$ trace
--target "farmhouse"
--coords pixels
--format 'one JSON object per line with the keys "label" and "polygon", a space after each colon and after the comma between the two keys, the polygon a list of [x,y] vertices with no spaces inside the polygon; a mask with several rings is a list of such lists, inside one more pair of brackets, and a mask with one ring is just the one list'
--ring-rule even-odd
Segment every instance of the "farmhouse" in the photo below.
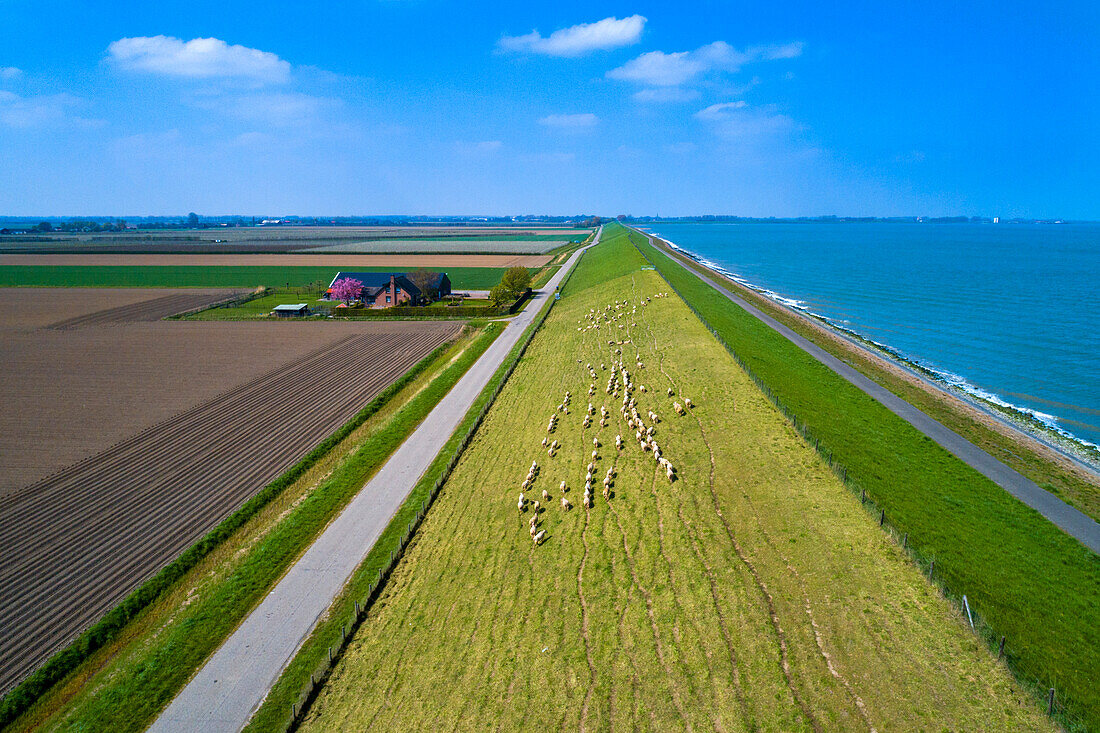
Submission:
{"label": "farmhouse", "polygon": [[346,278],[357,280],[364,285],[360,298],[366,307],[383,308],[401,305],[422,305],[428,303],[431,299],[445,296],[451,294],[451,283],[446,273],[433,273],[434,279],[428,286],[436,291],[431,297],[414,284],[407,273],[342,272],[336,274],[331,283],[327,292],[331,293],[332,285],[338,280]]}

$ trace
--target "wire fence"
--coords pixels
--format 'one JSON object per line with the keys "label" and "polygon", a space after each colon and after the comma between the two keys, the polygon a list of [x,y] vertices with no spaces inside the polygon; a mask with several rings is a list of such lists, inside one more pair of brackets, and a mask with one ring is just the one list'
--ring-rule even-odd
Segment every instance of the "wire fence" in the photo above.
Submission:
{"label": "wire fence", "polygon": [[[484,404],[475,417],[448,461],[435,479],[427,496],[391,551],[384,567],[378,571],[361,601],[355,601],[353,613],[340,627],[340,639],[337,645],[329,647],[327,656],[317,667],[289,711],[284,730],[289,731],[296,730],[337,663],[345,652],[355,632],[367,617],[369,610],[384,588],[386,583],[433,504],[524,355],[534,337],[541,329],[557,301],[552,297],[530,329],[504,371],[502,376]],[[577,264],[565,274],[557,290],[562,290],[580,263],[579,259]],[[340,623],[334,619],[331,624]]]}
{"label": "wire fence", "polygon": [[667,285],[673,290],[789,423],[817,453],[845,486],[858,497],[864,509],[877,520],[878,524],[900,547],[928,579],[967,621],[974,633],[992,650],[996,652],[997,659],[1004,662],[1017,680],[1045,705],[1048,714],[1069,730],[1084,729],[1084,722],[1057,697],[1056,689],[1047,685],[1044,680],[1028,675],[1020,668],[1018,659],[1005,636],[1000,634],[974,609],[965,593],[957,589],[950,588],[942,577],[935,574],[936,559],[934,555],[922,551],[906,531],[892,523],[884,506],[871,497],[855,477],[849,475],[847,469],[796,414],[789,408],[737,353],[725,339],[666,276],[649,255],[635,242],[632,231],[630,241]]}

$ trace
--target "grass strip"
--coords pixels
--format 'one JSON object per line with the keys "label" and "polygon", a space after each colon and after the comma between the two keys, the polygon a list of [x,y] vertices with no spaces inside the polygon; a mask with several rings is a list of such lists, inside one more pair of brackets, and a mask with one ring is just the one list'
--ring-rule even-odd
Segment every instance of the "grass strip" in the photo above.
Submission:
{"label": "grass strip", "polygon": [[[261,286],[303,287],[322,283],[327,286],[338,271],[377,272],[398,272],[415,268],[349,265],[345,266],[203,266],[199,265],[177,266],[139,266],[109,265],[87,266],[7,265],[0,269],[0,287],[60,287],[195,288],[243,287],[252,289]],[[445,270],[455,290],[487,290],[500,282],[506,268],[486,267],[456,267]],[[533,275],[538,268],[530,268]]]}
{"label": "grass strip", "polygon": [[[250,553],[226,580],[188,609],[184,619],[167,630],[141,666],[112,678],[110,686],[89,703],[74,726],[98,730],[142,730],[170,700],[196,669],[223,640],[334,515],[413,430],[448,390],[500,334],[495,327],[477,337],[473,344],[352,455],[321,486],[307,496]],[[171,563],[5,697],[0,706],[0,726],[9,723],[104,644],[110,642],[132,620],[327,453],[385,405],[448,350],[449,345],[440,346],[372,400],[357,415]]]}
{"label": "grass strip", "polygon": [[887,512],[893,524],[934,563],[935,574],[954,594],[967,594],[969,607],[980,612],[997,634],[1007,637],[1004,656],[1018,678],[1036,688],[1057,690],[1056,718],[1069,729],[1100,729],[1100,687],[1095,684],[1094,674],[1100,664],[1100,558],[1047,521],[763,323],[737,306],[634,232],[632,239],[670,283],[727,345],[811,439],[842,468],[850,481]]}
{"label": "grass strip", "polygon": [[[353,574],[323,620],[316,626],[279,678],[244,730],[253,733],[276,730],[293,730],[311,701],[323,684],[359,625],[366,617],[372,603],[382,588],[446,480],[534,337],[552,310],[555,301],[550,299],[540,315],[513,349],[473,403],[462,421],[403,503],[364,560]],[[576,270],[576,265],[561,284],[562,290]]]}

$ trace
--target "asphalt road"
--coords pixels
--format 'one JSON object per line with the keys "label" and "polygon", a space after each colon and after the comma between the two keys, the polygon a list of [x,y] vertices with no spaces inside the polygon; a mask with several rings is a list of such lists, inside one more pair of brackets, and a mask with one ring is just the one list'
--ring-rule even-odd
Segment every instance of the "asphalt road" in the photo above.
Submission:
{"label": "asphalt road", "polygon": [[206,733],[241,730],[356,568],[360,564],[403,502],[466,414],[473,403],[583,251],[579,249],[532,300],[525,310],[509,322],[504,331],[356,496],[199,671],[152,725],[149,731],[202,731]]}
{"label": "asphalt road", "polygon": [[714,280],[692,270],[694,274],[734,303],[776,331],[907,422],[968,465],[997,484],[1093,551],[1100,554],[1100,524],[1027,478],[847,364],[758,309]]}

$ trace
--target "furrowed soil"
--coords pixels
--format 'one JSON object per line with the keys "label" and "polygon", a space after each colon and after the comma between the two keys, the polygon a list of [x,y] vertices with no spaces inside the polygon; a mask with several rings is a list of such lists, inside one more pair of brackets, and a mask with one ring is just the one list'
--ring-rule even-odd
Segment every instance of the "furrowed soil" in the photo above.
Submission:
{"label": "furrowed soil", "polygon": [[[0,688],[5,690],[237,507],[343,423],[408,368],[459,331],[460,323],[300,323],[238,324],[159,322],[94,325],[72,329],[10,328],[3,335],[8,348],[0,354],[0,393],[4,397],[2,457],[9,482],[0,510],[0,629]],[[11,475],[36,476],[36,480],[11,480]]]}
{"label": "furrowed soil", "polygon": [[[1051,730],[1052,724],[944,600],[676,296],[655,297],[669,289],[620,234],[589,252],[492,409],[364,623],[308,713],[305,730],[359,729],[505,730],[610,728],[756,730]],[[676,472],[671,483],[622,414],[625,376],[611,372],[618,357],[629,374],[641,419]],[[527,497],[544,503],[538,526],[548,536],[536,547],[527,531],[534,509],[517,509],[520,486],[533,460],[540,468]],[[581,500],[588,463],[595,463],[595,505],[587,510]],[[672,408],[687,396],[696,404],[681,417]],[[615,469],[609,499],[600,494],[609,467]],[[540,443],[544,437],[563,444],[552,458]],[[596,413],[591,426],[581,424],[590,401]],[[605,392],[611,379],[621,384],[618,398]],[[603,405],[611,413],[606,428],[598,422]],[[559,417],[555,431],[546,432],[551,413]],[[573,394],[566,411],[559,409],[567,390]]]}
{"label": "furrowed soil", "polygon": [[401,271],[418,268],[484,267],[503,268],[518,266],[533,268],[542,266],[551,260],[551,255],[475,254],[468,255],[366,254],[327,255],[323,254],[71,254],[14,254],[0,256],[0,266],[24,265],[74,266],[326,266],[348,270],[358,267],[391,267]]}

